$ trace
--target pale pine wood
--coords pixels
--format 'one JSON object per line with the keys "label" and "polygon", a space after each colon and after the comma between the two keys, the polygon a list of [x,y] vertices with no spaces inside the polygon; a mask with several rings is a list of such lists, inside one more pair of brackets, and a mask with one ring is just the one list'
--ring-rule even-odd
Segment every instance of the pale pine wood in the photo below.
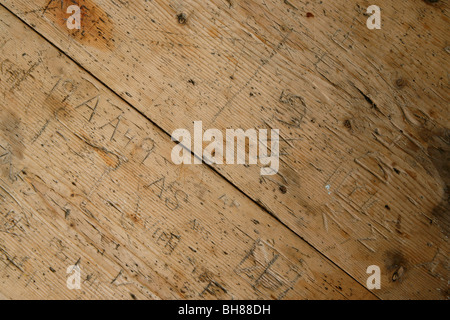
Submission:
{"label": "pale pine wood", "polygon": [[399,2],[379,1],[383,19],[382,30],[369,31],[365,26],[367,1],[356,4],[350,1],[324,1],[317,3],[294,1],[157,1],[136,3],[129,1],[81,1],[90,11],[84,18],[85,29],[83,34],[68,31],[64,23],[66,1],[5,1],[4,5],[168,133],[178,128],[192,128],[192,120],[202,120],[205,126],[219,128],[280,128],[283,136],[281,170],[276,177],[260,177],[258,167],[219,166],[215,168],[227,179],[363,285],[367,276],[365,272],[368,265],[375,264],[382,266],[382,289],[375,292],[380,298],[445,298],[448,290],[448,204],[446,190],[448,183],[448,4],[442,0],[433,5],[425,1]]}
{"label": "pale pine wood", "polygon": [[[0,185],[1,215],[0,228],[0,297],[19,299],[333,299],[376,299],[374,295],[309,245],[277,221],[207,166],[177,166],[171,163],[170,152],[174,144],[164,133],[14,16],[0,7],[0,55],[1,59],[0,90],[0,142],[2,153]],[[82,289],[72,291],[66,288],[67,266],[78,264],[82,271]]]}

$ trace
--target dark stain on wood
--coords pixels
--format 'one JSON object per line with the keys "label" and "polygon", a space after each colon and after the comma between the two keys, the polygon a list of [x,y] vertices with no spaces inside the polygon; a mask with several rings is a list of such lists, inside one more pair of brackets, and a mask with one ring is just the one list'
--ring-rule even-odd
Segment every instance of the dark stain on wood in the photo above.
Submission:
{"label": "dark stain on wood", "polygon": [[431,160],[432,161],[442,180],[444,185],[444,193],[441,201],[431,212],[432,216],[437,220],[439,225],[443,230],[444,234],[448,236],[450,229],[450,194],[449,190],[450,186],[450,130],[446,128],[440,134],[436,135],[431,139],[427,150]]}
{"label": "dark stain on wood", "polygon": [[439,2],[439,0],[425,0],[423,1],[427,4],[436,6]]}
{"label": "dark stain on wood", "polygon": [[403,78],[400,78],[395,81],[395,87],[398,89],[402,89],[407,85],[407,81]]}
{"label": "dark stain on wood", "polygon": [[183,25],[187,23],[187,17],[185,13],[180,13],[176,15],[178,23]]}
{"label": "dark stain on wood", "polygon": [[407,262],[403,255],[400,251],[387,251],[385,255],[386,255],[385,262],[385,266],[388,272],[392,273],[391,280],[394,282],[401,282],[407,270]]}
{"label": "dark stain on wood", "polygon": [[344,121],[344,127],[345,127],[350,130],[352,129],[352,125],[350,119],[349,121],[348,119]]}
{"label": "dark stain on wood", "polygon": [[[0,133],[1,137],[7,144],[7,146],[3,145],[1,147],[8,149],[8,150],[14,158],[23,159],[23,153],[25,146],[22,141],[20,134],[21,128],[20,130],[21,123],[20,119],[14,112],[7,110],[0,110]],[[4,151],[0,149],[0,152]]]}

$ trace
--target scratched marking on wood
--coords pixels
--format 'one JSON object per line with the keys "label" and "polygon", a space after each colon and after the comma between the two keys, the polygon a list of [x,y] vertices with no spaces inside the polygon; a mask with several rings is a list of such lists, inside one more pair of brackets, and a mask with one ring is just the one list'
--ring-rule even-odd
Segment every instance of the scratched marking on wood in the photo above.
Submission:
{"label": "scratched marking on wood", "polygon": [[[301,298],[351,298],[356,296],[373,300],[375,296],[270,216],[238,190],[206,166],[178,167],[170,162],[170,153],[174,144],[165,133],[153,125],[116,95],[71,61],[5,9],[0,8],[1,40],[1,62],[8,61],[8,69],[0,74],[2,149],[0,188],[0,293],[7,298],[39,298],[186,299]],[[267,248],[279,257],[272,267],[274,271],[281,272],[283,286],[268,285],[265,276],[256,285],[245,281],[236,273],[236,268],[248,253],[253,243],[271,243]],[[79,265],[82,272],[81,291],[66,288],[67,266]],[[304,294],[304,282],[290,277],[290,267],[300,277],[304,274],[328,282],[327,290],[319,286],[313,286]],[[10,78],[12,74],[22,75],[39,61],[20,84]],[[16,59],[16,48],[21,48],[21,56]]]}
{"label": "scratched marking on wood", "polygon": [[[281,128],[281,167],[277,177],[260,177],[258,167],[230,166],[214,167],[227,179],[358,281],[365,286],[367,264],[379,264],[384,276],[381,290],[374,293],[381,298],[442,298],[447,296],[446,255],[435,252],[448,252],[448,141],[448,40],[446,36],[447,2],[431,4],[424,1],[393,3],[382,0],[383,28],[374,32],[365,27],[365,6],[346,1],[323,2],[319,4],[296,1],[231,1],[157,1],[133,4],[128,2],[84,1],[89,23],[102,16],[109,17],[82,34],[68,33],[61,18],[68,1],[4,1],[4,5],[169,134],[176,128],[192,128],[192,120],[202,120],[209,128]],[[152,163],[151,156],[157,149],[156,139],[130,130],[123,110],[112,105],[95,120],[98,106],[106,101],[96,88],[90,88],[90,95],[79,98],[74,105],[92,127],[62,111],[56,121],[76,134],[66,138],[84,144],[86,151],[75,150],[93,170],[89,184],[79,186],[90,196],[97,197],[105,182],[114,179],[120,185],[122,168],[130,166],[124,151],[141,142],[139,161],[145,165]],[[187,190],[198,190],[201,199],[213,188],[205,181],[192,189],[180,183],[190,177],[191,168],[177,167],[172,175],[163,171],[138,184],[133,194],[150,193],[167,209],[183,210],[192,197]],[[8,85],[4,95],[21,90],[45,61],[36,57],[19,66],[17,53],[2,62],[2,75]],[[17,179],[17,164],[23,143],[5,133],[0,155],[4,153],[2,171],[10,181]],[[45,104],[71,100],[76,86],[62,78],[66,91],[56,88],[53,92],[62,96],[57,101],[50,94]],[[33,136],[36,144],[51,127],[50,116],[41,120]],[[236,197],[221,192],[213,201],[231,210]],[[120,216],[125,212],[119,200],[97,200]],[[0,45],[14,53],[19,49],[12,40],[4,37]],[[168,227],[163,238],[168,239],[182,231]],[[393,273],[402,268],[402,281],[392,281]],[[141,199],[126,195],[126,203],[139,203]],[[82,207],[92,211],[95,205],[86,201]],[[98,136],[93,140],[89,135],[94,129]],[[158,165],[171,161],[168,155]],[[52,73],[55,85],[60,77]],[[401,255],[402,259],[389,259],[393,255]],[[186,239],[182,235],[177,249]],[[76,130],[83,127],[87,135]],[[242,204],[237,211],[246,212]],[[96,41],[98,31],[102,36]]]}

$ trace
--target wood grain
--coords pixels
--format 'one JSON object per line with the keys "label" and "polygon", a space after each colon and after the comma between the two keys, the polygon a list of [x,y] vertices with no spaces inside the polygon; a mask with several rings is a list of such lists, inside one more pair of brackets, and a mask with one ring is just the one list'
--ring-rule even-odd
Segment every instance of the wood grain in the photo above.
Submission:
{"label": "wood grain", "polygon": [[[7,154],[1,164],[0,193],[1,200],[0,249],[0,293],[8,298],[45,299],[229,299],[349,299],[356,298],[375,299],[374,295],[273,218],[207,166],[180,167],[171,163],[170,152],[174,144],[168,136],[10,13],[0,8],[1,35],[0,120],[2,132],[0,146]],[[67,266],[79,264],[82,271],[82,289],[70,291],[66,286]]]}
{"label": "wood grain", "polygon": [[[2,4],[88,72],[99,81],[94,87],[107,86],[130,104],[126,107],[141,119],[143,129],[150,121],[161,129],[161,145],[176,128],[192,129],[192,121],[202,120],[206,128],[276,128],[281,130],[281,169],[276,177],[261,177],[257,166],[222,165],[213,167],[221,176],[210,173],[207,168],[170,166],[169,142],[165,148],[165,161],[157,164],[174,168],[154,170],[154,181],[143,182],[140,188],[155,181],[161,185],[162,172],[167,172],[167,184],[191,179],[197,169],[217,178],[200,184],[186,184],[181,190],[210,193],[221,185],[229,190],[211,198],[211,208],[195,215],[202,219],[221,211],[216,207],[219,199],[227,206],[240,196],[239,203],[248,202],[249,210],[242,206],[233,209],[247,221],[257,212],[286,232],[292,231],[364,286],[367,278],[366,266],[374,264],[382,268],[382,289],[373,292],[380,298],[445,298],[448,294],[448,189],[449,177],[448,2],[431,3],[426,1],[401,2],[379,1],[383,21],[381,30],[368,30],[365,25],[368,1],[324,1],[317,3],[294,1],[82,1],[84,30],[77,34],[65,27],[64,14],[68,1],[19,1],[1,0]],[[105,174],[123,182],[122,165],[122,150],[109,147],[118,134],[127,135],[120,111],[110,107],[99,126],[108,132],[100,142],[91,142],[92,128],[81,133],[75,128],[84,128],[80,122],[68,128],[76,133],[74,140],[95,152],[110,169],[105,169],[94,162],[82,185],[85,195],[100,187]],[[9,90],[24,91],[28,80],[47,59],[36,58],[19,72]],[[94,92],[76,102],[88,121],[98,100],[98,93]],[[27,144],[16,136],[4,133],[10,145]],[[103,210],[105,199],[100,198],[89,210]],[[175,188],[170,199],[156,193],[167,204],[174,206]],[[253,204],[221,177],[243,192],[258,205]],[[70,171],[60,173],[59,180],[75,174]],[[18,48],[9,47],[7,51],[22,55]],[[116,193],[127,200],[126,191]],[[232,283],[237,279],[230,276],[226,281]],[[38,124],[46,128],[46,118]],[[178,211],[188,215],[188,207]],[[54,84],[60,78],[51,74]],[[106,187],[99,193],[104,195],[110,187]],[[138,174],[134,168],[126,174]],[[21,158],[22,148],[15,151]],[[243,297],[252,297],[249,290]]]}

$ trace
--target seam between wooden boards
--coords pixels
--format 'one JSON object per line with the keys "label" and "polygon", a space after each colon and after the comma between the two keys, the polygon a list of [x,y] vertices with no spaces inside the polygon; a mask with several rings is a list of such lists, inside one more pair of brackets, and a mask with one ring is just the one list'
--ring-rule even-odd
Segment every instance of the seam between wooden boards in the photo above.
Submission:
{"label": "seam between wooden boards", "polygon": [[[18,16],[2,3],[0,4],[3,8],[32,30],[44,40],[57,50],[59,52],[65,56],[78,67],[92,77],[119,99],[162,132],[170,138],[172,136],[159,125],[119,94],[93,73],[82,65],[75,59],[60,48],[48,39],[42,34],[21,18]],[[261,202],[254,199],[212,166],[206,163],[201,163],[208,167],[212,171],[236,189],[244,196],[250,200],[270,216],[275,219],[278,223],[300,239],[306,244],[329,262],[340,270],[350,278],[363,287],[366,291],[371,293],[376,298],[381,299],[377,294],[367,289],[364,285],[335,262],[302,237],[283,222]],[[191,155],[195,155],[190,149]]]}

